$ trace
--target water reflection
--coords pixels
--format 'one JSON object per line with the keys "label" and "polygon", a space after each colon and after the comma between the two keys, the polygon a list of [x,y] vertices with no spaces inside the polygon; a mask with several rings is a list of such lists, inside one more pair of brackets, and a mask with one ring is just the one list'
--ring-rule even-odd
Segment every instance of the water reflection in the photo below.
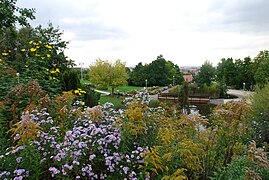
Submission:
{"label": "water reflection", "polygon": [[189,112],[193,114],[199,113],[200,114],[203,116],[207,117],[208,118],[216,105],[208,103],[206,104],[191,104],[189,107]]}

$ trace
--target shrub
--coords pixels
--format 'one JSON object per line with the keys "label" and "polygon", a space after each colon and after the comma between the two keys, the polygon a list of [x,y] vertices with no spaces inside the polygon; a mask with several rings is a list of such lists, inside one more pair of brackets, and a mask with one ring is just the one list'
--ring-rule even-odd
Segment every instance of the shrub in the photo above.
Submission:
{"label": "shrub", "polygon": [[86,106],[92,107],[98,105],[99,99],[100,101],[101,94],[93,90],[86,86],[82,89],[85,89],[86,93],[84,96],[84,101]]}
{"label": "shrub", "polygon": [[60,78],[63,91],[67,91],[74,90],[80,87],[81,87],[80,82],[80,80],[76,71],[74,70],[69,70],[67,71],[66,71],[62,74]]}
{"label": "shrub", "polygon": [[255,139],[259,145],[262,145],[264,142],[268,144],[269,142],[269,102],[269,84],[267,84],[263,87],[265,88],[256,88],[255,92],[251,97],[251,103],[253,110],[253,114],[252,112],[253,118],[253,120],[252,120],[254,128],[255,134]]}

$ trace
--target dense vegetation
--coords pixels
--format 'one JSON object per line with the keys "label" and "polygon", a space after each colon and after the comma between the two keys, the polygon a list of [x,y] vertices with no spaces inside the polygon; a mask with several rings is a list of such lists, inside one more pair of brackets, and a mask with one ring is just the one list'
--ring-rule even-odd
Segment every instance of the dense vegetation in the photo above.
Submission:
{"label": "dense vegetation", "polygon": [[[123,102],[124,108],[116,110],[110,102],[97,106],[100,96],[88,87],[80,85],[76,72],[69,70],[73,63],[64,54],[67,43],[61,40],[61,33],[50,24],[48,28],[33,28],[29,26],[16,30],[14,26],[20,17],[15,14],[17,7],[4,11],[3,18],[0,23],[6,25],[1,27],[1,37],[6,43],[0,43],[0,179],[164,179],[269,179],[269,163],[268,156],[269,146],[268,131],[269,127],[268,110],[269,85],[267,81],[267,74],[268,52],[264,51],[253,62],[249,59],[245,61],[253,65],[254,80],[245,84],[246,88],[259,83],[255,92],[249,101],[232,102],[217,106],[207,119],[198,114],[184,114],[177,105],[165,104],[159,104],[153,108],[151,104],[147,90],[143,90],[131,97],[127,97]],[[161,64],[166,68],[166,81],[160,78],[162,85],[174,83],[172,77],[176,77],[175,84],[179,84],[182,76],[178,68],[160,55],[150,66],[160,73]],[[199,79],[200,85],[210,87],[218,79],[230,86],[235,84],[230,77],[232,71],[219,68],[219,76],[214,76],[210,73],[201,73]],[[150,86],[158,82],[152,71],[151,77],[146,75],[140,81],[144,83],[146,77]],[[183,83],[180,93],[186,97],[189,91],[187,83]],[[6,3],[7,7],[14,5],[16,1],[12,0],[2,0],[1,3]],[[208,61],[202,69],[213,69]],[[32,14],[22,13],[23,18],[32,17]],[[227,64],[232,67],[233,61],[229,60]],[[183,109],[185,104],[183,99],[180,105]],[[226,59],[221,62],[224,67]],[[112,88],[118,86],[112,83]]]}

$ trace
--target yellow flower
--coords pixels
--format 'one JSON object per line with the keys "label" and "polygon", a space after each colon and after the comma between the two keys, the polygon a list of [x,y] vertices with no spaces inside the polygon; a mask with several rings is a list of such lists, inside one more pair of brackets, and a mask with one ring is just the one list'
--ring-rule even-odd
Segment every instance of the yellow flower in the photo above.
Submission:
{"label": "yellow flower", "polygon": [[41,44],[42,44],[42,41],[39,40],[38,43]]}
{"label": "yellow flower", "polygon": [[28,65],[25,65],[25,67],[28,67]]}
{"label": "yellow flower", "polygon": [[58,73],[56,72],[60,72],[59,68],[56,68],[55,72]]}
{"label": "yellow flower", "polygon": [[4,60],[0,59],[0,63]]}
{"label": "yellow flower", "polygon": [[22,52],[25,52],[27,50],[25,49],[21,49]]}
{"label": "yellow flower", "polygon": [[39,54],[35,54],[36,58],[37,57],[41,56]]}
{"label": "yellow flower", "polygon": [[33,43],[32,39],[30,42],[29,40],[29,44],[32,44]]}
{"label": "yellow flower", "polygon": [[77,89],[80,91],[83,89],[79,88]]}
{"label": "yellow flower", "polygon": [[31,48],[30,50],[31,52],[35,52],[37,50],[35,48]]}
{"label": "yellow flower", "polygon": [[82,91],[79,92],[85,94],[86,94],[86,91],[82,90]]}
{"label": "yellow flower", "polygon": [[46,71],[49,71],[49,69],[46,69]]}
{"label": "yellow flower", "polygon": [[34,42],[32,43],[35,45],[40,45],[38,43]]}
{"label": "yellow flower", "polygon": [[4,52],[2,54],[3,56],[7,56],[9,54]]}
{"label": "yellow flower", "polygon": [[51,49],[52,47],[53,46],[47,45],[45,45],[46,48]]}
{"label": "yellow flower", "polygon": [[53,70],[51,70],[50,73],[54,74],[56,72]]}
{"label": "yellow flower", "polygon": [[46,57],[41,57],[42,60],[46,59],[44,58]]}
{"label": "yellow flower", "polygon": [[8,50],[8,52],[11,52],[11,50]]}
{"label": "yellow flower", "polygon": [[40,46],[36,46],[37,49],[41,47]]}
{"label": "yellow flower", "polygon": [[47,54],[47,57],[50,58],[52,56],[49,54]]}
{"label": "yellow flower", "polygon": [[74,92],[75,94],[79,94],[79,90],[74,90]]}

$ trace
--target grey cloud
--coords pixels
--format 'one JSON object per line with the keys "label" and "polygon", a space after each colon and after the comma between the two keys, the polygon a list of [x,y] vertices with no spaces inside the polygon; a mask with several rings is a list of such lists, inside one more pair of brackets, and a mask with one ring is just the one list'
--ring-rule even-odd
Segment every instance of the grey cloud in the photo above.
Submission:
{"label": "grey cloud", "polygon": [[81,23],[72,23],[74,24],[68,23],[62,23],[61,27],[64,29],[71,31],[74,33],[75,33],[75,39],[80,40],[99,40],[108,39],[119,38],[123,38],[125,33],[120,29],[115,27],[109,27],[99,22],[83,22]]}
{"label": "grey cloud", "polygon": [[269,1],[265,0],[254,0],[256,1],[250,0],[228,0],[224,1],[217,1],[207,10],[213,17],[206,23],[209,29],[215,30],[234,31],[238,31],[242,33],[259,33],[268,32],[269,24],[269,19],[266,17],[269,17]]}
{"label": "grey cloud", "polygon": [[[64,4],[63,1],[53,1],[53,5],[51,1],[40,1],[36,4],[36,0],[21,0],[24,1],[17,4],[22,7],[32,8],[36,8],[36,18],[38,18],[30,23],[34,26],[36,26],[40,24],[45,27],[49,23],[47,22],[52,22],[53,25],[67,32],[71,32],[75,34],[75,39],[80,40],[99,40],[115,38],[120,38],[124,37],[124,32],[120,29],[116,27],[109,27],[105,25],[96,19],[95,8],[96,4],[86,1],[66,1]],[[62,19],[71,19],[71,22],[66,22]],[[81,19],[86,19],[90,19],[85,21],[81,21]]]}

